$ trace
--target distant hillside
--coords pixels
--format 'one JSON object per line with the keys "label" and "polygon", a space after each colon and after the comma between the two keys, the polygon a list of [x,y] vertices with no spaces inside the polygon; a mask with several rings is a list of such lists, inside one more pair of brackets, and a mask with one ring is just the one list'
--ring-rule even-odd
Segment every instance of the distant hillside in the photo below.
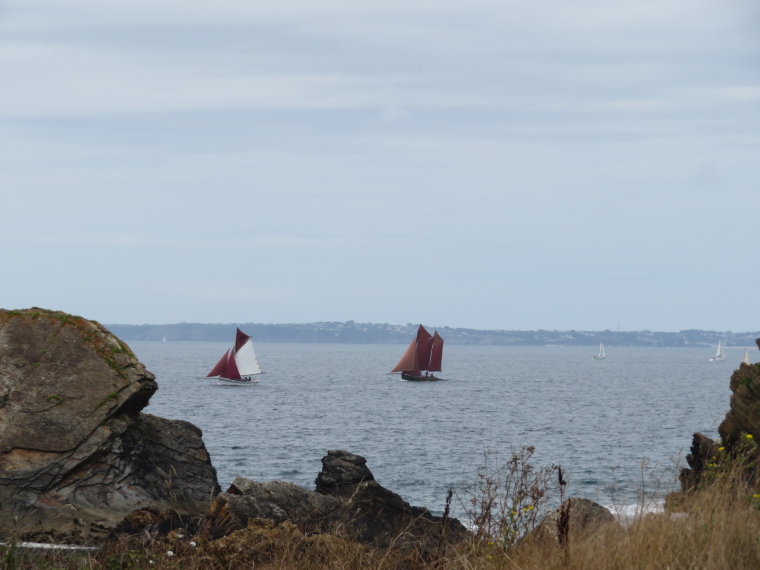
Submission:
{"label": "distant hillside", "polygon": [[[172,341],[212,341],[231,342],[237,325],[258,342],[393,344],[407,344],[416,332],[417,324],[396,325],[348,322],[325,322],[298,324],[262,324],[258,323],[220,324],[185,323],[161,325],[129,325],[111,324],[105,326],[124,341],[136,340],[159,341],[165,338]],[[726,346],[755,346],[755,339],[760,337],[760,331],[739,333],[695,330],[687,330],[676,332],[632,331],[553,331],[545,330],[527,331],[483,330],[430,326],[431,332],[435,327],[449,344],[460,344],[534,346],[556,345],[567,346],[587,346],[601,343],[610,346],[683,347],[707,347],[716,345],[720,338]]]}

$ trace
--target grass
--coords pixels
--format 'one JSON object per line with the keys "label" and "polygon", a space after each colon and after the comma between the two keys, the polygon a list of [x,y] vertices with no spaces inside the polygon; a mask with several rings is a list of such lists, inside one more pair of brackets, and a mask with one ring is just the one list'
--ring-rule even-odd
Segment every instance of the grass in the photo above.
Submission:
{"label": "grass", "polygon": [[[486,496],[471,496],[469,517],[475,533],[464,543],[439,545],[436,553],[426,556],[398,545],[380,549],[354,541],[349,526],[338,526],[330,533],[308,532],[289,522],[276,525],[270,521],[252,520],[246,528],[214,542],[175,531],[166,536],[120,536],[97,551],[84,553],[31,551],[12,546],[0,547],[0,568],[133,569],[144,568],[224,570],[241,568],[311,570],[391,569],[472,570],[508,569],[523,570],[627,570],[760,569],[760,494],[754,486],[754,465],[748,462],[758,445],[744,440],[743,452],[717,457],[708,477],[692,492],[679,494],[666,512],[642,514],[626,529],[614,522],[585,535],[572,527],[556,530],[560,540],[533,531],[542,517],[514,526],[513,506],[538,504],[534,501],[563,490],[563,474],[559,468],[550,468],[556,479],[546,480],[544,470],[530,469],[526,450],[515,453],[503,468],[479,471],[480,492]],[[557,520],[566,526],[573,518],[560,514]],[[499,495],[508,489],[514,496]],[[517,527],[519,538],[513,538]]]}

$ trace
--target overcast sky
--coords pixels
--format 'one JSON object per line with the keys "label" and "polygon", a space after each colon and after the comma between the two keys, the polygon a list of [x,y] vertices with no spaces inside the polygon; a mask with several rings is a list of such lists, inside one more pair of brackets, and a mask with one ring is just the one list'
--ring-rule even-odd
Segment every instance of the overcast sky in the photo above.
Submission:
{"label": "overcast sky", "polygon": [[234,0],[0,0],[0,307],[15,309],[36,306],[65,311],[107,323],[361,321],[495,329],[760,330],[760,268],[757,253],[760,218],[760,6],[752,0],[312,0],[265,2]]}

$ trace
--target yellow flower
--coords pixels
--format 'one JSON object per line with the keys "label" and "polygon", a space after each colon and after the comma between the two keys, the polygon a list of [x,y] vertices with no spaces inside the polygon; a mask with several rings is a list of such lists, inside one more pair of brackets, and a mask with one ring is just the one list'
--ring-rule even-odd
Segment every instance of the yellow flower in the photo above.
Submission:
{"label": "yellow flower", "polygon": [[753,439],[753,438],[752,434],[746,434],[745,437],[747,439]]}
{"label": "yellow flower", "polygon": [[725,448],[723,447],[719,447],[718,450],[719,451],[721,452],[725,450]]}
{"label": "yellow flower", "polygon": [[760,498],[760,494],[757,494],[757,493],[753,495],[753,498]]}

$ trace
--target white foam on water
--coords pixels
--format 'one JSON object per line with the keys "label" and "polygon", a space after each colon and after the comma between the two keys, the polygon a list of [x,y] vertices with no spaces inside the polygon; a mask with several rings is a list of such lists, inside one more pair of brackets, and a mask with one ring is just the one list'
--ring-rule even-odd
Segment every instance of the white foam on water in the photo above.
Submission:
{"label": "white foam on water", "polygon": [[649,514],[663,514],[665,511],[665,504],[664,500],[660,500],[643,504],[638,503],[636,504],[612,505],[606,505],[606,507],[620,523],[626,528],[632,524],[636,519]]}

